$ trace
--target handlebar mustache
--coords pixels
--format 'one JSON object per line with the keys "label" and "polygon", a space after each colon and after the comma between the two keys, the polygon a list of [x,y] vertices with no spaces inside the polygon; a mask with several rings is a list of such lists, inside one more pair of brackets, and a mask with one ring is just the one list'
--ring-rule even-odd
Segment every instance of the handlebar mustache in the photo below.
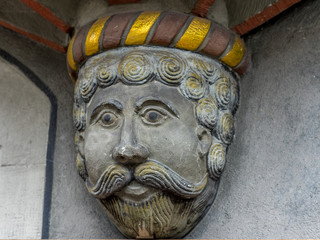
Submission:
{"label": "handlebar mustache", "polygon": [[101,175],[94,186],[87,178],[86,185],[88,190],[95,198],[104,199],[112,195],[116,192],[119,191],[129,184],[134,179],[140,183],[163,191],[167,191],[173,194],[186,199],[191,199],[197,197],[204,189],[208,180],[208,175],[206,174],[199,183],[192,183],[181,176],[165,165],[155,160],[148,160],[136,167],[133,172],[124,166],[118,164],[110,165]]}

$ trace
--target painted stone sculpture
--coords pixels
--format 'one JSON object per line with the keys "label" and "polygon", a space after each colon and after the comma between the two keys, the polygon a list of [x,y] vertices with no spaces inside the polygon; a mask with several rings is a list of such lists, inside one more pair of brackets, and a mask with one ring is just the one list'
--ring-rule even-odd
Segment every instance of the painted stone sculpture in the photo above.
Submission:
{"label": "painted stone sculpture", "polygon": [[98,199],[115,226],[126,236],[132,238],[181,238],[186,234],[199,222],[214,199],[217,191],[219,178],[225,166],[227,146],[231,143],[234,133],[234,115],[237,109],[239,100],[239,83],[238,74],[244,73],[248,65],[249,57],[245,50],[242,40],[227,30],[207,20],[182,14],[166,12],[151,11],[145,12],[120,14],[100,19],[82,28],[71,41],[68,51],[68,69],[71,77],[76,81],[74,111],[74,121],[77,129],[76,138],[78,152],[76,161],[79,174],[85,181],[86,186],[91,195]]}

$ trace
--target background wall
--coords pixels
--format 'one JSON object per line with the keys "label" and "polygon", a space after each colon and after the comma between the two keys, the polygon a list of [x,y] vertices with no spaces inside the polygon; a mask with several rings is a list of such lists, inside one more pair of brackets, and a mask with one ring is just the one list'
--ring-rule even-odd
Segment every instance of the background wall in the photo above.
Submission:
{"label": "background wall", "polygon": [[203,221],[188,237],[197,238],[320,238],[320,232],[320,93],[320,19],[319,15],[320,1],[315,0],[306,2],[290,10],[259,30],[246,36],[246,42],[252,53],[252,67],[248,74],[241,80],[241,95],[240,108],[236,118],[236,137],[228,152],[228,162],[221,180],[220,188],[214,205]]}
{"label": "background wall", "polygon": [[[247,35],[245,40],[252,52],[252,67],[248,74],[241,79],[241,101],[240,108],[236,116],[236,137],[228,152],[228,162],[221,181],[216,201],[200,224],[189,234],[186,238],[319,238],[320,220],[320,163],[320,53],[320,19],[319,14],[320,2],[316,0],[309,0],[300,4],[258,30]],[[67,77],[64,54],[55,52],[19,36],[11,31],[0,28],[0,46],[35,73],[57,98],[57,121],[53,165],[53,182],[51,207],[45,210],[50,214],[50,227],[42,229],[42,235],[52,238],[123,238],[121,234],[113,227],[95,200],[89,195],[76,171],[73,138],[74,131],[72,121],[73,83]],[[7,111],[10,105],[1,105],[1,116]]]}
{"label": "background wall", "polygon": [[44,203],[43,198],[45,184],[47,143],[50,118],[50,102],[47,96],[24,75],[18,67],[0,57],[0,94],[5,101],[0,101],[0,108],[3,112],[0,116],[0,191],[0,238],[24,238],[41,237],[42,216]]}

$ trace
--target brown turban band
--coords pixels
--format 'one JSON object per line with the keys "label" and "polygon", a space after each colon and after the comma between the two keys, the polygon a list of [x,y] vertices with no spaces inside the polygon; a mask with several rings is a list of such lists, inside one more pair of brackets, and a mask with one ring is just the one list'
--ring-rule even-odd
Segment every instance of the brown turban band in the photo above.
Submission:
{"label": "brown turban band", "polygon": [[79,68],[89,57],[113,48],[128,46],[144,45],[151,46],[158,46],[181,49],[200,53],[211,57],[220,61],[231,68],[240,75],[244,74],[250,65],[250,54],[246,51],[244,43],[235,33],[207,19],[179,13],[175,12],[161,11],[146,11],[142,12],[120,13],[98,19],[86,25],[79,30],[70,41],[67,54],[67,65],[69,74],[73,80],[76,80]]}

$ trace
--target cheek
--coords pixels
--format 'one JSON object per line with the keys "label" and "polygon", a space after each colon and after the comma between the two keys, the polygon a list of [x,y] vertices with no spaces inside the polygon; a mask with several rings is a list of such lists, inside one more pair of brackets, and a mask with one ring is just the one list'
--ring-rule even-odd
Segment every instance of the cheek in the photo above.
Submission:
{"label": "cheek", "polygon": [[86,133],[84,149],[85,160],[88,173],[90,179],[94,184],[100,176],[108,166],[114,163],[113,162],[111,155],[113,147],[117,144],[118,139],[117,138],[118,134],[116,130],[111,131],[95,126],[91,126]]}
{"label": "cheek", "polygon": [[141,127],[141,132],[143,137],[143,141],[149,146],[150,154],[150,158],[159,161],[167,166],[189,181],[196,182],[200,181],[206,172],[206,165],[205,161],[201,160],[197,152],[198,143],[199,143],[194,126],[191,128],[180,123],[171,122],[162,126],[145,128],[147,127]]}

